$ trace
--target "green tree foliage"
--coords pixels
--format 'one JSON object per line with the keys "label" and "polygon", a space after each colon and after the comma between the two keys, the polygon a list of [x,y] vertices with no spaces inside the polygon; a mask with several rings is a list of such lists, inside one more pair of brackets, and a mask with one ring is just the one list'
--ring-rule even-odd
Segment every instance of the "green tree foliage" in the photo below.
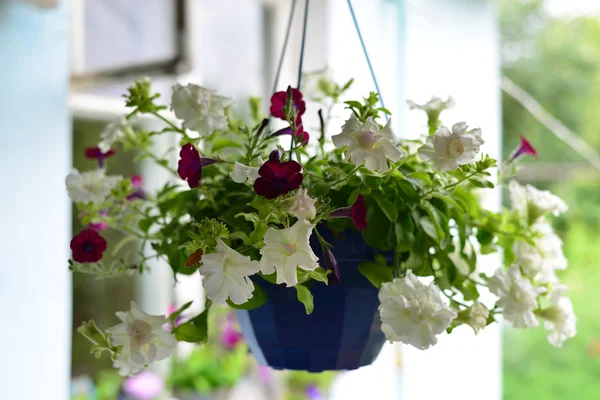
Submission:
{"label": "green tree foliage", "polygon": [[[545,335],[541,330],[536,332],[507,330],[504,347],[504,398],[514,400],[557,400],[567,398],[590,400],[598,398],[597,379],[600,373],[600,312],[596,305],[600,297],[595,287],[600,280],[598,237],[600,230],[599,183],[583,175],[584,182],[575,180],[545,185],[572,206],[564,218],[557,222],[565,244],[564,250],[570,262],[569,269],[561,275],[567,285],[578,317],[578,335],[562,349],[548,351]],[[548,15],[543,8],[543,0],[501,0],[500,5],[500,23],[502,39],[502,68],[505,75],[532,95],[540,104],[593,147],[600,152],[600,111],[600,20],[595,16],[584,16],[572,18],[559,18]],[[508,95],[503,94],[504,151],[507,156],[517,144],[519,134],[525,135],[539,151],[541,162],[583,162],[582,158],[557,138]]]}

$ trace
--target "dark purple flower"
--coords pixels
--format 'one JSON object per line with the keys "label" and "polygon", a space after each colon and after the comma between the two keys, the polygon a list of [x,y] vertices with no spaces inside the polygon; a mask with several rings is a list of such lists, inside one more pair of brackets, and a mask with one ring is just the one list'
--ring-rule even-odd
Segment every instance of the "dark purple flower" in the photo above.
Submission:
{"label": "dark purple flower", "polygon": [[[287,91],[281,91],[273,94],[271,98],[271,103],[270,112],[272,116],[283,120],[287,120],[284,109],[285,107],[287,96]],[[306,110],[306,106],[303,100],[303,96],[301,92],[297,89],[291,88],[292,98],[292,106],[295,111],[296,115],[296,124],[301,126],[301,117]]]}
{"label": "dark purple flower", "polygon": [[300,164],[295,161],[280,162],[279,160],[269,160],[260,167],[259,172],[259,177],[255,182],[254,189],[257,194],[271,200],[296,189],[302,185],[303,177]]}
{"label": "dark purple flower", "polygon": [[242,333],[235,329],[233,323],[228,320],[222,333],[220,337],[220,341],[223,347],[228,349],[232,349],[236,347],[243,339]]}
{"label": "dark purple flower", "polygon": [[[105,230],[108,226],[108,225],[105,221],[101,221],[96,223],[90,222],[87,227],[97,232],[100,232]],[[106,210],[99,210],[99,215],[104,217],[108,215]]]}
{"label": "dark purple flower", "polygon": [[180,155],[180,159],[178,163],[178,168],[177,172],[181,179],[187,180],[189,187],[192,188],[199,186],[203,167],[216,163],[216,160],[211,158],[201,158],[197,150],[191,143],[187,143],[181,148]]}
{"label": "dark purple flower", "polygon": [[187,181],[190,188],[194,188],[199,186],[202,172],[202,164],[200,156],[193,144],[187,143],[180,149],[180,159],[178,163],[178,174],[180,178]]}
{"label": "dark purple flower", "polygon": [[96,262],[102,259],[103,253],[107,247],[107,241],[95,231],[91,229],[85,229],[73,238],[70,243],[70,247],[72,251],[72,256],[75,261],[81,263],[92,262]]}
{"label": "dark purple flower", "polygon": [[365,201],[363,195],[359,195],[354,204],[350,207],[342,208],[334,210],[331,214],[332,217],[343,217],[350,218],[355,226],[359,231],[364,231],[367,227],[367,223],[366,219],[367,209]]}
{"label": "dark purple flower", "polygon": [[[302,125],[300,125],[294,137],[295,141],[305,146],[309,143],[310,135],[304,130]],[[273,137],[285,135],[292,135],[293,131],[291,127],[287,127],[275,132],[271,136]]]}
{"label": "dark purple flower", "polygon": [[509,162],[512,162],[523,156],[527,155],[531,155],[538,159],[538,154],[531,144],[527,141],[523,135],[520,135],[521,144],[515,149],[509,159]]}
{"label": "dark purple flower", "polygon": [[125,198],[129,201],[136,200],[136,199],[145,200],[146,196],[145,192],[142,188],[143,179],[141,175],[136,175],[131,177],[131,183],[135,190],[132,194],[129,195]]}
{"label": "dark purple flower", "polygon": [[99,147],[87,147],[85,150],[85,154],[86,158],[91,159],[96,159],[100,168],[103,168],[105,163],[105,159],[115,154],[115,150],[111,149],[104,153]]}
{"label": "dark purple flower", "polygon": [[163,392],[165,384],[163,379],[160,376],[149,371],[142,371],[136,375],[125,380],[123,384],[123,391],[129,396],[136,400],[150,400],[155,398]]}
{"label": "dark purple flower", "polygon": [[328,276],[328,285],[335,285],[340,282],[341,276],[339,266],[336,259],[334,255],[330,249],[325,247],[322,247],[323,252],[324,256],[324,262],[326,269],[332,271]]}

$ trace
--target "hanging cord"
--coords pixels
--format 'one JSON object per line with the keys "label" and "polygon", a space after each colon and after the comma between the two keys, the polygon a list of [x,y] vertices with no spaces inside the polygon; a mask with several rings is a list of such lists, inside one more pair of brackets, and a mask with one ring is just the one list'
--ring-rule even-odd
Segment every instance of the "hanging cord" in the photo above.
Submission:
{"label": "hanging cord", "polygon": [[[355,27],[360,41],[363,52],[367,62],[374,85],[378,93],[379,99],[382,107],[385,108],[385,106],[380,88],[379,87],[377,79],[369,56],[367,50],[363,37],[361,33],[351,0],[347,0],[348,5],[353,21]],[[387,113],[384,113],[387,122],[389,118]]]}
{"label": "hanging cord", "polygon": [[[305,0],[305,6],[303,28],[299,62],[298,71],[297,89],[300,90],[302,79],[302,73],[304,57],[305,49],[306,38],[308,17],[308,13],[310,0]],[[292,149],[294,148],[295,141],[294,134],[292,134],[290,146],[290,155],[289,159],[292,160],[293,158],[293,153]]]}
{"label": "hanging cord", "polygon": [[278,66],[275,77],[273,87],[272,93],[276,93],[278,83],[280,76],[284,59],[286,52],[289,40],[291,29],[292,24],[297,0],[293,0],[292,3],[288,20],[287,28],[282,49],[279,60]]}

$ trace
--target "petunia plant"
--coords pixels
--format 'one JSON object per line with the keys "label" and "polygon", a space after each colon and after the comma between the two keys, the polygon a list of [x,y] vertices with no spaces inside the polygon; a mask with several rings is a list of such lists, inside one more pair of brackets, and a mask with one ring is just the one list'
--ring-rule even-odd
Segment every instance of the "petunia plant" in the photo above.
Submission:
{"label": "petunia plant", "polygon": [[[359,270],[379,291],[381,328],[387,339],[426,349],[436,344],[439,335],[466,324],[477,333],[501,317],[518,328],[533,328],[543,321],[552,344],[558,346],[575,334],[576,317],[555,272],[567,267],[560,240],[551,228],[550,217],[568,209],[555,195],[510,180],[518,159],[536,152],[524,138],[496,179],[497,161],[480,152],[486,138],[481,129],[472,129],[463,121],[444,127],[439,116],[455,102],[435,99],[420,107],[411,101],[409,106],[427,111],[428,129],[421,140],[402,140],[394,132],[389,110],[379,106],[376,92],[359,101],[345,101],[345,123],[330,135],[321,109],[319,135],[312,133],[303,120],[310,110],[300,90],[290,87],[271,96],[270,117],[261,116],[259,102],[252,98],[249,122],[234,118],[229,99],[195,84],[173,86],[170,107],[178,120],[167,119],[148,79],[136,81],[124,98],[132,113],[106,127],[98,147],[86,153],[98,161],[98,169],[86,172],[73,171],[66,179],[68,193],[79,209],[82,222],[87,228],[72,238],[70,268],[74,271],[114,277],[145,272],[145,262],[153,257],[167,260],[174,274],[201,274],[207,300],[206,311],[175,323],[188,304],[167,317],[146,315],[134,302],[130,311],[117,313],[122,323],[105,331],[88,321],[79,330],[93,342],[96,355],[107,351],[123,374],[132,373],[171,354],[177,341],[201,343],[207,339],[207,311],[213,304],[245,309],[260,307],[267,299],[258,282],[284,285],[295,292],[309,314],[316,307],[311,294],[312,285],[337,285],[345,279],[337,261],[345,250],[327,243],[322,232],[333,231],[337,236],[359,231],[365,244],[380,254],[360,265]],[[143,191],[141,177],[107,176],[104,167],[116,144],[140,158],[150,159],[172,174],[172,179],[156,192]],[[103,229],[115,229],[127,234],[117,251],[143,248],[126,262],[118,258],[108,266],[101,261],[108,245],[101,235]],[[480,191],[509,183],[512,208],[497,212],[480,206]],[[154,154],[152,143],[160,135],[176,135],[178,142],[177,153]],[[151,132],[133,127],[137,115],[149,114],[165,122],[164,130]],[[352,81],[344,85],[328,84],[318,98],[335,103],[344,96]],[[503,264],[492,275],[480,271],[478,258],[495,252],[501,255],[493,260]],[[321,248],[321,260],[315,253],[315,242]],[[169,161],[178,154],[176,166]]]}

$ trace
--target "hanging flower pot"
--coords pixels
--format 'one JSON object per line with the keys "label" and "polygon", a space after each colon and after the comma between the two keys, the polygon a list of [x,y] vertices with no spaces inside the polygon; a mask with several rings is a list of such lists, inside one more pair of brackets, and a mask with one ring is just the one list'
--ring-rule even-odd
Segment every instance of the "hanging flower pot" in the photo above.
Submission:
{"label": "hanging flower pot", "polygon": [[[314,311],[308,316],[303,305],[297,300],[297,291],[259,279],[253,281],[264,290],[267,298],[265,305],[252,310],[237,310],[237,316],[245,338],[255,358],[262,364],[278,369],[306,370],[313,372],[328,370],[351,370],[370,364],[378,355],[385,340],[378,312],[378,290],[359,271],[358,266],[363,262],[373,260],[376,252],[367,246],[359,232],[348,231],[334,236],[329,230],[323,230],[323,236],[335,249],[341,277],[338,284],[329,286],[322,282],[314,282],[310,289],[314,299]],[[313,238],[311,245],[318,257],[323,260],[324,255],[317,240]]]}
{"label": "hanging flower pot", "polygon": [[[454,102],[435,99],[423,105],[409,104],[427,112],[429,133],[424,141],[399,139],[393,132],[390,114],[377,92],[359,100],[345,100],[346,120],[332,135],[326,130],[332,107],[345,97],[353,80],[341,85],[321,76],[315,98],[329,104],[329,116],[317,111],[322,125],[318,136],[302,123],[309,110],[299,77],[297,86],[271,95],[270,119],[260,120],[257,103],[253,101],[254,119],[245,123],[232,117],[231,101],[212,90],[192,84],[174,86],[170,104],[176,118],[167,120],[148,79],[135,82],[125,97],[133,111],[126,118],[109,125],[101,135],[97,170],[80,173],[75,169],[66,179],[68,194],[81,211],[82,224],[90,227],[72,238],[70,270],[112,278],[144,271],[147,259],[165,258],[175,274],[201,274],[206,299],[204,312],[188,316],[190,301],[168,317],[146,314],[133,302],[129,311],[117,313],[121,323],[102,331],[90,320],[77,330],[92,341],[95,354],[108,353],[121,374],[129,375],[172,355],[178,341],[205,344],[208,334],[208,313],[213,304],[235,307],[249,348],[261,364],[276,368],[313,371],[355,369],[373,362],[386,339],[425,350],[437,344],[439,336],[463,324],[479,333],[500,314],[517,328],[536,327],[542,318],[552,344],[558,346],[575,335],[576,317],[554,271],[567,268],[560,241],[547,219],[566,210],[564,202],[550,193],[510,182],[512,209],[494,213],[479,206],[478,190],[494,187],[492,173],[497,161],[480,152],[485,141],[481,129],[469,129],[465,121],[444,127],[439,115]],[[153,194],[142,190],[139,180],[106,175],[105,159],[116,142],[170,171],[173,179]],[[477,272],[477,256],[504,249],[512,261],[490,276]],[[178,168],[170,164],[170,153],[152,153],[154,136],[175,134],[180,141]],[[167,126],[158,132],[134,131],[128,120],[140,113],[160,118]],[[99,233],[98,224],[129,235],[109,252],[115,259],[103,259],[108,245]],[[150,245],[132,264],[119,254],[132,239]],[[519,158],[536,152],[526,140],[506,164],[511,172]],[[497,296],[496,302],[485,304],[479,300],[481,289]],[[281,138],[289,138],[291,145],[283,147]],[[344,235],[332,235],[330,227]]]}

